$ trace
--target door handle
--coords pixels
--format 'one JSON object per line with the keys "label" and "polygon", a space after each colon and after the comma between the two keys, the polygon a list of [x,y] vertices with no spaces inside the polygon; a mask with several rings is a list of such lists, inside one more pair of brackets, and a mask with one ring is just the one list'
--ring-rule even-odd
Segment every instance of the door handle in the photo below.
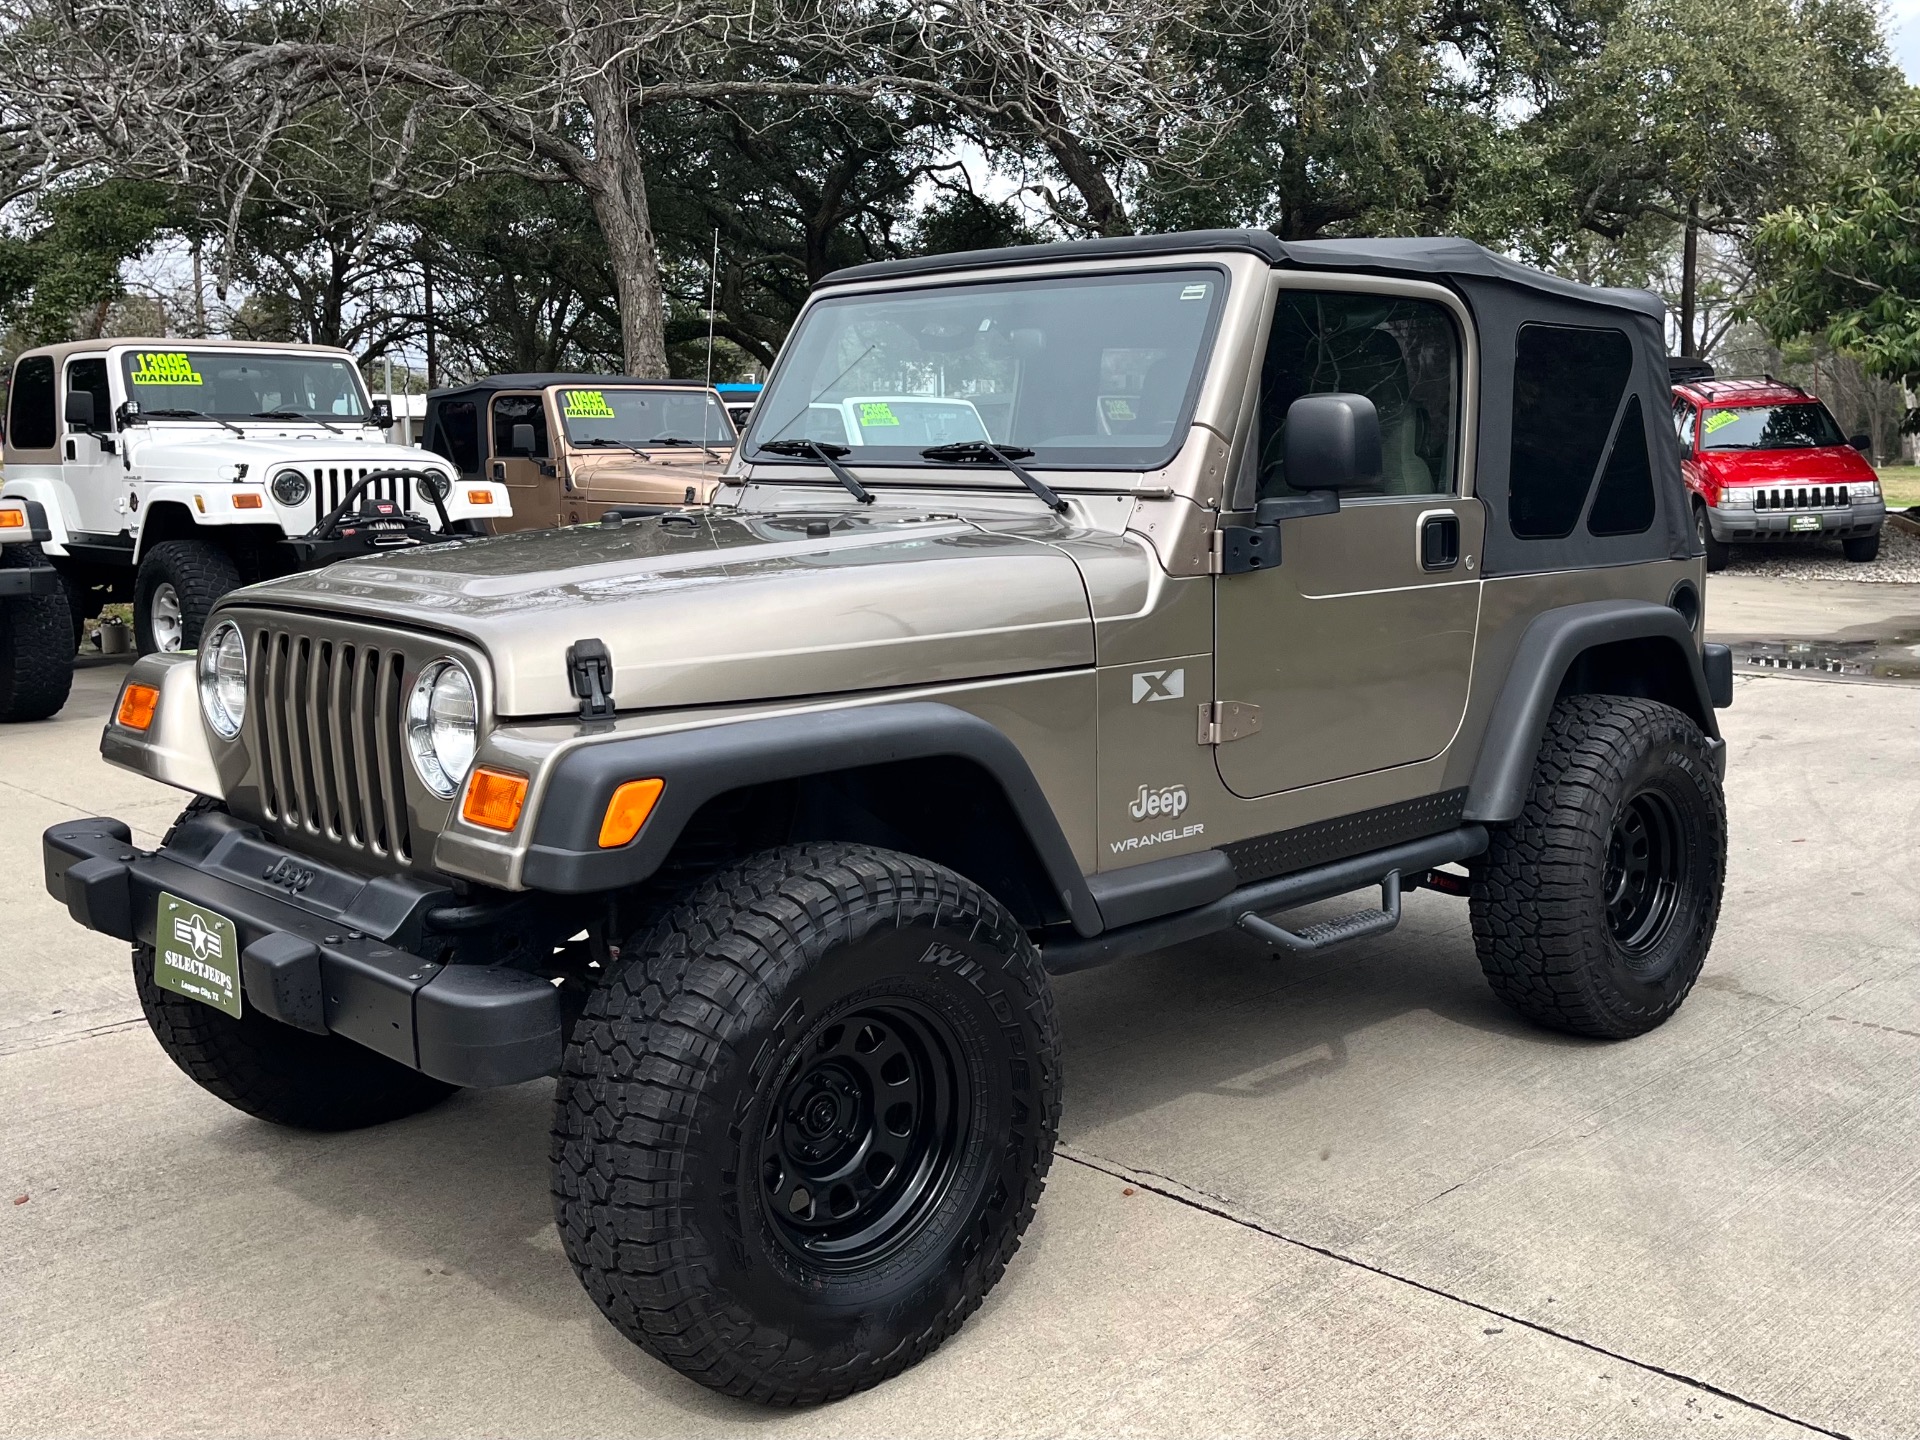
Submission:
{"label": "door handle", "polygon": [[492,466],[492,478],[497,483],[505,484],[505,467],[503,462],[495,461]]}
{"label": "door handle", "polygon": [[1422,571],[1441,572],[1456,568],[1460,559],[1460,526],[1458,516],[1450,511],[1423,513],[1419,522],[1418,557]]}

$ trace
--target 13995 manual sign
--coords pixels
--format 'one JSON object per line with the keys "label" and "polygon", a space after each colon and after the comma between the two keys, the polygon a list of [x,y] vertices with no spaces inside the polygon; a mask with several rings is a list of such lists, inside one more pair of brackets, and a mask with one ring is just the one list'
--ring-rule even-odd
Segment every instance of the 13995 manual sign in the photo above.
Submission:
{"label": "13995 manual sign", "polygon": [[239,949],[235,926],[229,919],[163,892],[159,897],[156,930],[155,981],[163,988],[203,1002],[239,1019],[242,1009]]}

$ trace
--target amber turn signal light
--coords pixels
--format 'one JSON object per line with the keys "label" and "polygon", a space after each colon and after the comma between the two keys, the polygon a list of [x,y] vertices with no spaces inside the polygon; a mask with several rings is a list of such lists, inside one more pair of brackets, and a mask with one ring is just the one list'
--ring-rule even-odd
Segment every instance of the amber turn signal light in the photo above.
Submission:
{"label": "amber turn signal light", "polygon": [[473,825],[504,832],[513,830],[518,822],[527,794],[528,778],[524,775],[476,767],[469,779],[461,812],[464,819]]}
{"label": "amber turn signal light", "polygon": [[8,507],[0,509],[0,529],[11,529],[26,528],[26,516],[24,510],[19,508]]}
{"label": "amber turn signal light", "polygon": [[615,848],[630,842],[639,832],[655,807],[664,787],[664,781],[658,777],[625,782],[617,788],[606,810],[598,841],[600,848]]}
{"label": "amber turn signal light", "polygon": [[490,489],[472,489],[467,492],[468,503],[475,505],[491,505],[493,501],[493,496]]}
{"label": "amber turn signal light", "polygon": [[141,684],[129,684],[123,689],[116,715],[116,723],[127,728],[144,732],[152,725],[160,695],[157,687]]}
{"label": "amber turn signal light", "polygon": [[235,493],[232,497],[232,506],[236,509],[260,509],[263,505],[262,497],[258,493],[247,491]]}

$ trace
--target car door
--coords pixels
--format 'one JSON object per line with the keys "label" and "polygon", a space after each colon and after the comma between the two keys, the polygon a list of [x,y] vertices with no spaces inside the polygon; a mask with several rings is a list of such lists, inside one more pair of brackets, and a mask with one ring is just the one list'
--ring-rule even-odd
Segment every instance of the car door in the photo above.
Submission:
{"label": "car door", "polygon": [[[552,463],[548,420],[543,395],[537,392],[495,394],[490,404],[491,450],[489,478],[507,489],[513,516],[494,521],[495,532],[553,527],[560,523],[559,484],[556,467]],[[530,451],[514,445],[514,429],[521,425],[532,426],[534,443]]]}
{"label": "car door", "polygon": [[[94,536],[116,536],[137,524],[137,517],[131,510],[132,487],[118,452],[118,440],[113,431],[113,410],[107,356],[101,354],[68,357],[64,365],[61,390],[61,477],[72,496],[78,521],[76,528]],[[65,422],[67,395],[86,394],[94,399],[94,424],[92,432],[77,430]]]}
{"label": "car door", "polygon": [[1216,700],[1258,708],[1258,728],[1216,746],[1216,765],[1228,790],[1247,798],[1428,760],[1447,748],[1467,705],[1478,618],[1484,510],[1460,485],[1469,464],[1474,368],[1470,317],[1449,291],[1417,282],[1315,279],[1287,274],[1275,276],[1272,323],[1262,370],[1254,468],[1259,498],[1287,497],[1283,436],[1288,405],[1304,394],[1345,391],[1372,398],[1380,419],[1384,467],[1378,486],[1344,494],[1337,513],[1282,520],[1279,564],[1216,580]]}

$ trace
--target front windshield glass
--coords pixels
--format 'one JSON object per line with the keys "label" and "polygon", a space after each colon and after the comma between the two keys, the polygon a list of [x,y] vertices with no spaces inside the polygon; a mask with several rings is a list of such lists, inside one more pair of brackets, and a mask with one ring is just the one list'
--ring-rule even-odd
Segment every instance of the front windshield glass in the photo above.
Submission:
{"label": "front windshield glass", "polygon": [[649,390],[608,388],[563,388],[557,392],[561,417],[570,441],[581,446],[602,443],[634,445],[679,444],[730,446],[735,442],[735,428],[719,398],[704,389]]}
{"label": "front windshield glass", "polygon": [[1195,268],[940,286],[895,293],[827,299],[808,310],[753,414],[750,444],[810,439],[848,447],[854,462],[919,464],[926,447],[984,441],[1032,452],[1031,467],[1150,468],[1164,463],[1179,446],[1201,376],[1227,281],[1218,268]]}
{"label": "front windshield glass", "polygon": [[175,350],[135,350],[122,357],[128,393],[145,415],[172,410],[189,410],[230,420],[261,417],[312,418],[333,421],[360,421],[369,413],[357,368],[347,359],[308,353],[252,353],[232,350],[187,348]]}
{"label": "front windshield glass", "polygon": [[1702,447],[1706,451],[1799,449],[1841,446],[1846,443],[1837,425],[1822,403],[1801,403],[1773,406],[1716,408],[1706,411],[1701,425]]}

